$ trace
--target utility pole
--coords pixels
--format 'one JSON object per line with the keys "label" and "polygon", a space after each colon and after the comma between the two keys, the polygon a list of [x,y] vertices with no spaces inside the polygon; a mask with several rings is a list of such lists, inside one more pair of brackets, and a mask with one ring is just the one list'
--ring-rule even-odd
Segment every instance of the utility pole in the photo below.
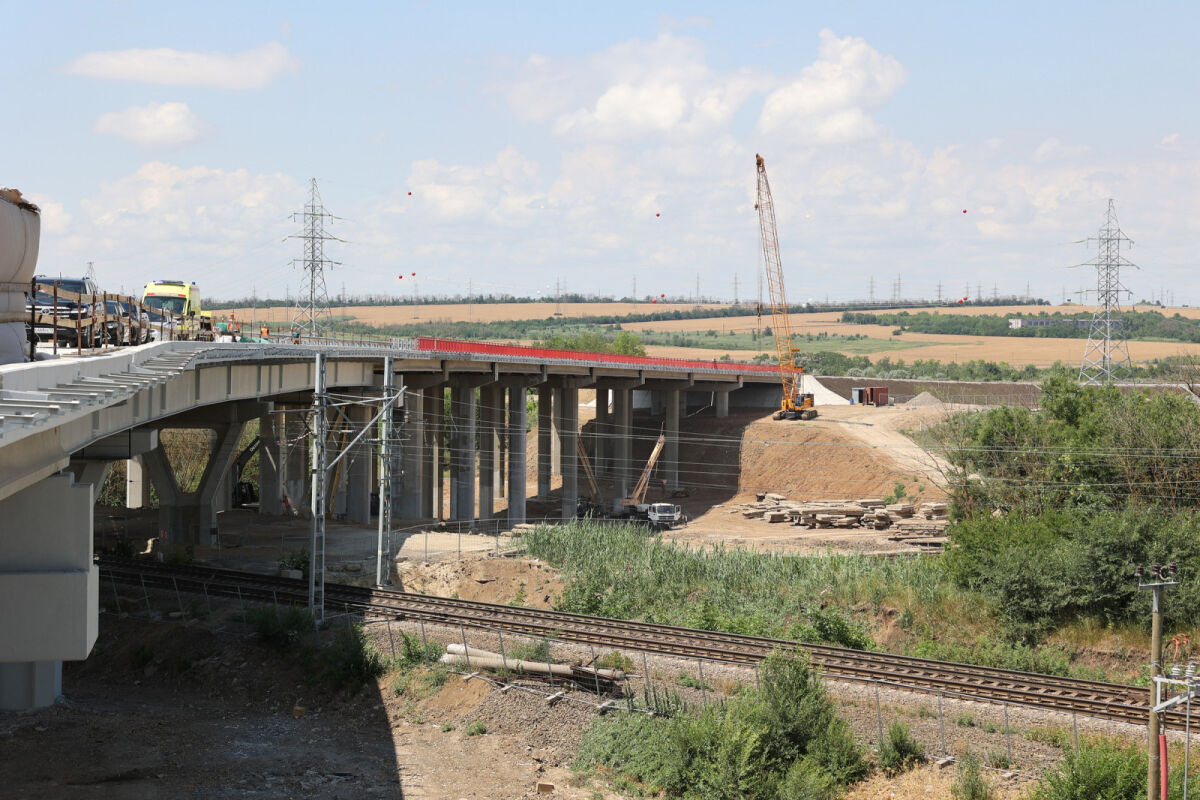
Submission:
{"label": "utility pole", "polygon": [[874,278],[872,275],[869,280],[869,289],[868,298],[869,302],[873,303],[875,298],[875,283]]}
{"label": "utility pole", "polygon": [[310,182],[310,196],[303,211],[292,215],[292,220],[303,222],[303,232],[287,237],[301,239],[303,243],[303,258],[293,260],[293,264],[300,264],[304,272],[303,282],[307,290],[307,299],[298,299],[294,322],[297,327],[311,336],[319,336],[330,317],[329,304],[324,271],[326,267],[340,266],[340,263],[325,258],[324,245],[326,241],[345,241],[324,232],[325,221],[338,219],[324,209],[317,186],[317,182],[314,177]]}
{"label": "utility pole", "polygon": [[1173,562],[1168,565],[1152,564],[1151,570],[1154,580],[1148,583],[1141,583],[1145,572],[1143,565],[1138,565],[1135,571],[1139,590],[1152,592],[1152,637],[1150,658],[1151,678],[1152,682],[1148,731],[1148,769],[1147,800],[1166,800],[1166,776],[1160,756],[1160,748],[1165,750],[1165,735],[1160,733],[1159,713],[1156,709],[1160,690],[1157,680],[1163,673],[1161,662],[1162,646],[1162,593],[1166,588],[1178,585],[1174,578],[1178,566]]}
{"label": "utility pole", "polygon": [[696,273],[696,278],[694,300],[693,299],[694,304],[700,304],[700,274]]}
{"label": "utility pole", "polygon": [[734,292],[733,305],[739,305],[738,296],[738,277],[736,273],[734,276]]}
{"label": "utility pole", "polygon": [[635,274],[632,279],[632,291],[631,300],[636,303],[637,300],[637,278]]}
{"label": "utility pole", "polygon": [[1115,201],[1109,198],[1105,221],[1096,237],[1088,237],[1087,242],[1096,241],[1098,246],[1097,258],[1077,266],[1094,266],[1097,273],[1097,303],[1089,329],[1089,335],[1078,379],[1086,385],[1106,385],[1132,369],[1120,313],[1120,294],[1129,291],[1120,283],[1120,267],[1137,267],[1121,255],[1122,246],[1129,248],[1133,243],[1120,229],[1115,210]]}
{"label": "utility pole", "polygon": [[937,285],[937,302],[940,304],[943,298],[943,286],[940,280]]}

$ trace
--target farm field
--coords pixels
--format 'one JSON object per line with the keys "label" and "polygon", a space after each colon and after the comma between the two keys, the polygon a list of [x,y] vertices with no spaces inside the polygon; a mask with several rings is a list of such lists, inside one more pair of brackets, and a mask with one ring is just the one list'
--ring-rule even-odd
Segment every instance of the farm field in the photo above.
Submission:
{"label": "farm field", "polygon": [[[968,336],[906,332],[901,337],[892,336],[893,327],[841,323],[842,311],[792,315],[793,328],[802,351],[835,351],[866,356],[874,361],[886,357],[895,360],[933,359],[948,362],[979,360],[1006,362],[1014,366],[1048,367],[1059,361],[1072,364],[1082,357],[1085,339]],[[763,348],[750,348],[750,334],[758,325],[770,325],[769,316],[737,316],[627,323],[622,328],[636,332],[676,333],[717,331],[712,347],[684,347],[647,344],[647,354],[666,357],[707,359],[725,356],[744,361],[771,350],[771,340],[762,340]],[[333,308],[335,314],[373,325],[406,324],[423,321],[489,321],[543,319],[553,314],[553,303],[526,303],[522,304],[464,304],[409,306],[354,306]],[[563,304],[563,316],[570,318],[693,310],[692,304],[600,303]],[[944,307],[938,313],[976,315],[985,314],[1026,315],[1087,310],[1086,306],[1069,304],[1052,306],[1020,306]],[[1133,341],[1127,346],[1134,362],[1180,355],[1200,355],[1200,343]],[[845,336],[864,335],[869,338],[855,341],[805,341],[805,334],[821,334]],[[288,318],[286,308],[257,309],[257,318],[276,321]],[[1200,318],[1200,308],[1170,308],[1161,310],[1168,315],[1179,313],[1188,318]],[[234,310],[243,321],[251,318],[251,309]],[[704,308],[726,308],[715,303]],[[930,311],[915,307],[911,312]]]}

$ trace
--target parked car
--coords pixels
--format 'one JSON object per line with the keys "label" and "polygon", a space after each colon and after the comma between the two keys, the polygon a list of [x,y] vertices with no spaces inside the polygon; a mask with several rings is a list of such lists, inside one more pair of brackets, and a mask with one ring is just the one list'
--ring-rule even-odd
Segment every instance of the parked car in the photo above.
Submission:
{"label": "parked car", "polygon": [[[38,277],[39,289],[31,300],[27,293],[26,314],[36,312],[48,316],[57,316],[59,321],[57,336],[58,342],[75,347],[77,334],[81,337],[83,346],[90,346],[92,340],[93,316],[93,303],[59,296],[56,301],[54,288],[56,284],[58,291],[86,296],[100,293],[94,283],[88,278],[71,279]],[[31,341],[49,341],[55,339],[55,326],[40,320],[31,326],[27,323],[27,333]],[[77,329],[75,323],[79,320],[88,320]]]}
{"label": "parked car", "polygon": [[177,319],[169,314],[164,314],[160,312],[150,311],[148,315],[150,327],[150,336],[152,341],[164,340],[165,341],[179,338],[176,334],[178,327],[178,323]]}
{"label": "parked car", "polygon": [[151,336],[149,315],[136,304],[126,300],[106,300],[105,309],[109,321],[105,322],[106,339],[109,343],[125,345],[137,345],[150,341]]}

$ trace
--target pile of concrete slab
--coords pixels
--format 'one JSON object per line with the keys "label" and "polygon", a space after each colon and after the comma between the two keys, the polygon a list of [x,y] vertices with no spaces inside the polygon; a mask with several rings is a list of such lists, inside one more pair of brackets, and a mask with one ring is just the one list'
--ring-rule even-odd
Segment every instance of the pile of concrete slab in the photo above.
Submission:
{"label": "pile of concrete slab", "polygon": [[747,519],[761,519],[769,523],[788,523],[807,529],[829,529],[834,528],[888,530],[895,536],[938,536],[943,534],[948,523],[946,504],[941,502],[925,502],[917,504],[905,502],[888,504],[878,497],[853,500],[792,501],[780,494],[766,493],[757,501],[738,505],[728,509],[727,513],[739,513]]}

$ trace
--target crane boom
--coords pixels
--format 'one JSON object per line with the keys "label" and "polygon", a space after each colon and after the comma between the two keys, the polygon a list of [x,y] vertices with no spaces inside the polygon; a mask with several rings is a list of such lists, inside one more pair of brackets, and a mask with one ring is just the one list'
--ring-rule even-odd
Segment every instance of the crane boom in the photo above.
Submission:
{"label": "crane boom", "polygon": [[782,390],[781,408],[778,418],[798,416],[808,419],[816,416],[811,395],[800,395],[799,391],[803,369],[795,363],[797,348],[794,347],[780,255],[774,205],[763,157],[756,154],[757,188],[756,208],[758,213],[764,268],[767,280],[772,317],[772,331],[774,336]]}

